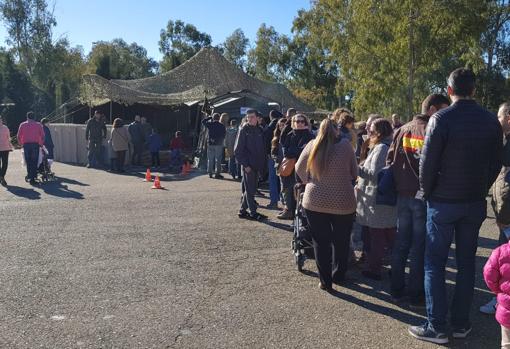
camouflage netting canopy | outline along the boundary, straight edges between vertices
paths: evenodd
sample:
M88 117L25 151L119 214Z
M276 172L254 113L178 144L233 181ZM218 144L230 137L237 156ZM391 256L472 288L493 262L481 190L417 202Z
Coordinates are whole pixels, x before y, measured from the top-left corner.
M279 104L284 108L293 107L301 111L310 111L314 109L296 98L284 85L262 81L250 76L225 59L216 48L204 48L183 64L168 72L149 78L130 80L108 80L96 75L85 75L80 94L80 101L90 106L98 106L112 101L123 105L144 104L167 106L180 105L200 101L206 97L212 99L236 91L247 90L267 98Z

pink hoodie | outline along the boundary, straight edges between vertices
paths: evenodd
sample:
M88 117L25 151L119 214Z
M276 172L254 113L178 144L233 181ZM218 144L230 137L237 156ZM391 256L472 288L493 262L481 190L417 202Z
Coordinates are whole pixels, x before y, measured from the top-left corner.
M510 329L510 242L497 248L493 251L484 268L484 278L489 289L497 295L497 299L496 320L503 326Z
M8 151L12 150L12 145L10 139L10 133L8 127L4 125L0 125L0 151Z

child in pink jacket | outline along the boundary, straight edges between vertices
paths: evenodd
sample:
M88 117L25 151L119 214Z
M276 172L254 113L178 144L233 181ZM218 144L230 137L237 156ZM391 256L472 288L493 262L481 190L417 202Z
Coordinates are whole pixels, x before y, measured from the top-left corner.
M496 319L501 326L502 337L501 348L510 348L510 242L495 249L492 253L484 268L484 278L489 289L497 295Z

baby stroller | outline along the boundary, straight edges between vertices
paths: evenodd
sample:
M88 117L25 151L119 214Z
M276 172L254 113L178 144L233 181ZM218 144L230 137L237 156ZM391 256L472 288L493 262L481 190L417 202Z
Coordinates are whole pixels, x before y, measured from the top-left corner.
M303 194L305 185L301 184L297 184L295 187L295 194L297 203L296 206L295 216L293 224L293 232L292 249L298 271L302 272L305 260L310 259L314 259L314 250L310 230L306 216L305 210L302 206Z
M51 170L51 166L53 162L53 159L48 159L49 152L44 146L40 148L39 161L40 163L38 169L38 174L40 175L41 179L42 182L46 182L55 180L55 175Z

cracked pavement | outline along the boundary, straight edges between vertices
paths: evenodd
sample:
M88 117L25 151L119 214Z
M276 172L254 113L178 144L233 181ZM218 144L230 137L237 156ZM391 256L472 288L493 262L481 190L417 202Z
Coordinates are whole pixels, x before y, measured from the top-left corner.
M297 272L290 250L291 234L275 219L276 211L260 210L270 215L272 223L266 224L237 219L239 183L228 180L213 180L205 176L193 176L185 180L162 181L167 190L153 190L137 176L111 174L106 172L57 163L54 169L60 181L32 188L23 181L24 173L19 164L19 152L14 152L6 179L11 187L0 189L0 348L383 348L432 348L436 346L416 341L407 334L407 326L423 322L423 314L391 304L387 293L388 281L374 282L364 280L356 268L350 274L354 280L331 295L318 290L314 261L306 261L307 275ZM478 275L472 312L474 330L467 340L450 342L452 348L490 348L499 346L499 326L492 316L479 314L477 308L491 298L481 278L481 270L491 249L496 246L497 232L492 217L483 226L478 253ZM257 198L262 205L268 204L268 199Z

